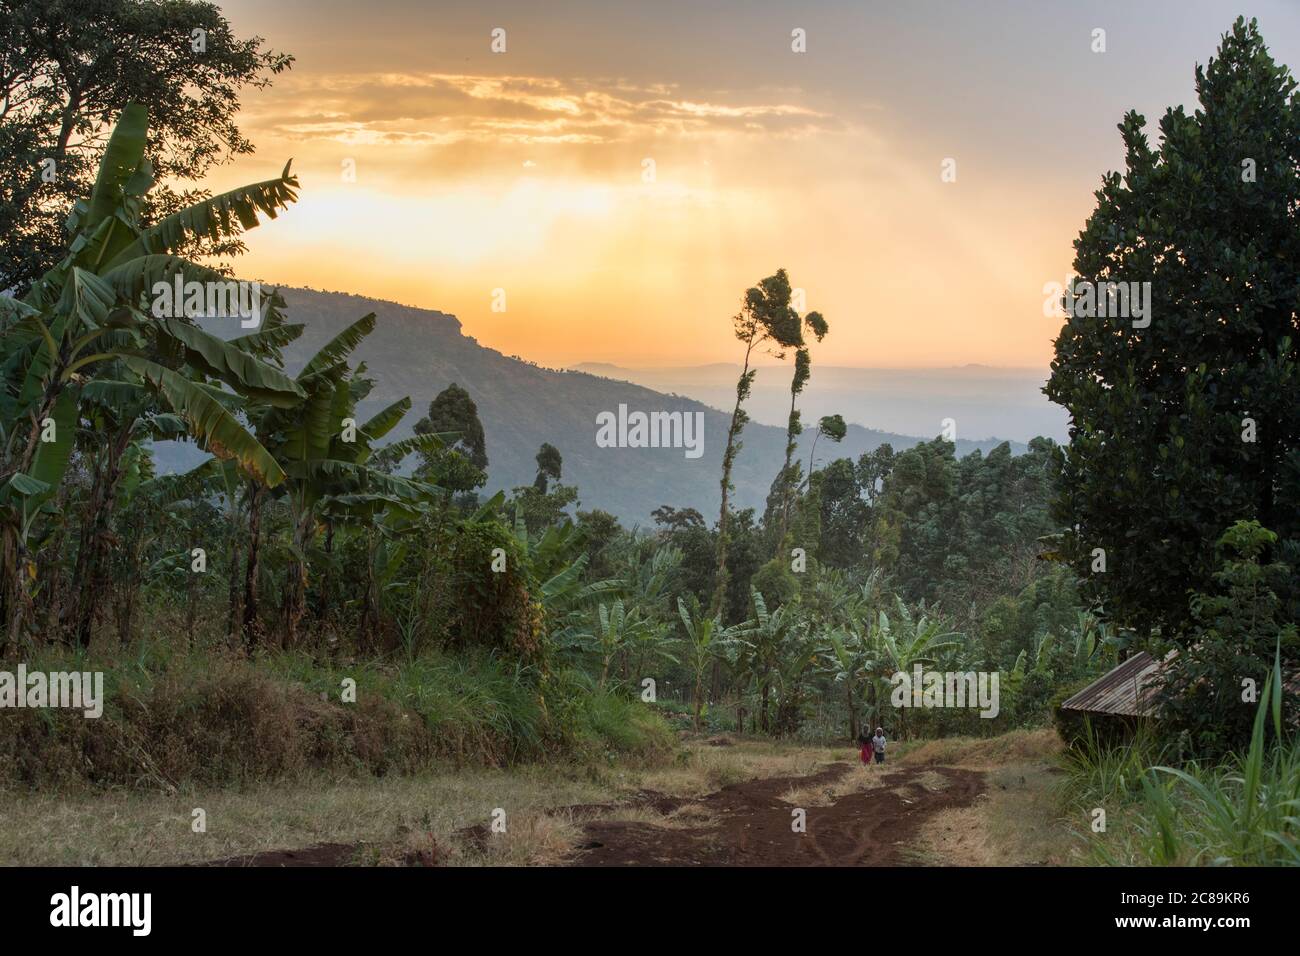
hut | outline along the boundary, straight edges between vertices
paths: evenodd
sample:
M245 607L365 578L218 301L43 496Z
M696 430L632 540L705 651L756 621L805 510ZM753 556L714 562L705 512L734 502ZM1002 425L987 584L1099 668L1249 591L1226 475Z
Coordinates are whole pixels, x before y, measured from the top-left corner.
M1137 652L1108 672L1061 702L1056 715L1058 729L1066 740L1081 735L1086 718L1100 737L1132 733L1140 723L1155 718L1158 692L1162 684L1161 672L1177 655L1177 650L1172 650L1159 662L1145 651ZM1294 672L1283 682L1284 691L1291 695L1300 695L1300 672Z
M1061 703L1061 709L1087 716L1110 716L1130 718L1150 717L1154 710L1155 698L1159 685L1159 673L1166 662L1171 660L1177 652L1172 652L1159 662L1141 650Z

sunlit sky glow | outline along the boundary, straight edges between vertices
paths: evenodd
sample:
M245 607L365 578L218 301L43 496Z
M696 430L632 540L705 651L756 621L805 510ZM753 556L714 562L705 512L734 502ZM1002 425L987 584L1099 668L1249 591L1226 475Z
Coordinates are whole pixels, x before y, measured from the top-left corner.
M1067 276L1072 242L1089 212L1102 174L1122 162L1116 125L1127 108L1138 108L1153 125L1166 106L1193 101L1193 64L1206 61L1238 11L1210 0L1070 4L1038 1L977 3L431 3L414 0L229 0L221 5L239 35L258 34L298 60L269 90L245 94L241 125L259 149L209 177L214 190L273 176L291 156L302 186L299 204L247 237L250 251L238 268L244 276L379 297L454 313L481 343L552 366L592 360L655 366L739 360L729 321L745 288L782 265L831 324L831 334L813 355L821 363L881 367L966 364L1046 367L1056 326L1043 315L1043 284ZM1300 69L1300 4L1281 0L1251 4L1275 59ZM790 33L797 26L807 31L807 53L790 52ZM939 166L947 156L957 161L957 182L941 183ZM507 53L490 53L492 28L507 29ZM1089 49L1096 27L1107 30L1107 53ZM506 290L506 312L490 310L496 288ZM344 161L355 161L356 182L343 182ZM642 181L645 159L654 160L655 182Z

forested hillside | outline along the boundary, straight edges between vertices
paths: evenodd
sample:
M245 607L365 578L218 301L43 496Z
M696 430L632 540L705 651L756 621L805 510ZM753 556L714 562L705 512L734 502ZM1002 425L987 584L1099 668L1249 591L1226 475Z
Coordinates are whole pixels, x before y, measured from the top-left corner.
M411 396L414 408L424 409L437 393L455 381L475 400L487 438L489 491L504 490L532 482L535 472L534 456L543 441L553 444L563 454L565 483L579 487L581 508L606 510L628 524L648 524L652 510L667 503L715 513L719 504L718 480L727 415L696 401L581 372L551 370L485 347L462 332L459 320L447 314L349 294L300 289L282 289L290 315L306 326L300 339L285 349L286 367L295 372L315 350L361 315L374 311L377 327L356 352L378 384L360 408L370 413L403 396ZM597 413L617 410L621 402L631 410L704 412L703 456L694 460L649 449L601 450L595 443ZM784 429L753 423L745 431L746 454L738 460L734 478L738 506L762 508L772 479L769 463L782 456ZM900 451L923 439L850 425L840 446L819 446L834 456L856 457L887 442ZM180 470L202 458L191 447L160 450L162 468ZM995 448L998 440L970 441L958 438L957 455ZM235 322L211 320L204 326L217 335L238 335ZM870 419L871 409L844 408L840 413L849 421ZM412 435L414 415L391 433L398 438ZM1024 444L1012 442L1012 451L1023 452Z

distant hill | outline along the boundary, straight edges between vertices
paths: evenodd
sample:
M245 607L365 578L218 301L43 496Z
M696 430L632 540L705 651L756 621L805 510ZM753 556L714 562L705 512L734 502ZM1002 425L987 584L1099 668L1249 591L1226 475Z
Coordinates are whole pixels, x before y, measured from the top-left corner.
M305 333L287 352L288 371L295 374L315 350L353 320L373 310L377 327L356 352L378 384L361 409L364 416L407 394L414 407L392 437L407 436L434 396L451 382L458 382L475 400L486 434L491 492L530 483L536 474L534 458L542 441L555 445L563 454L563 482L578 486L582 510L598 508L615 514L626 524L649 524L651 511L662 504L697 508L712 522L719 506L719 480L729 414L698 401L588 372L549 370L485 347L462 333L460 322L452 315L348 294L282 288L291 321L306 323ZM597 414L617 411L621 402L631 411L703 412L703 456L689 460L681 449L596 447ZM761 509L784 454L784 429L752 422L746 427L734 477L737 506ZM842 444L818 443L818 460L860 455L886 441L901 450L922 439L853 425ZM198 460L193 445L159 448L159 463L168 471ZM989 450L1001 442L992 438L980 441L958 440L958 454ZM211 319L206 326L219 334L238 334L237 328L224 329ZM1024 452L1023 444L1011 442L1013 453ZM806 464L807 447L799 453Z

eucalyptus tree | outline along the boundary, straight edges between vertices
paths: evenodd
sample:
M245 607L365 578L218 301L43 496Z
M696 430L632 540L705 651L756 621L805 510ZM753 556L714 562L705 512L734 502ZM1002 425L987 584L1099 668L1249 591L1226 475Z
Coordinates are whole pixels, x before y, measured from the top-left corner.
M841 415L835 414L820 417L810 450L808 471L805 481L810 483L815 467L815 454L817 442L824 437L831 442L839 443L846 437L847 427Z
M804 389L811 376L811 355L800 330L796 347L794 369L791 382L791 400L787 426L787 437L784 462L780 475L781 501L779 525L776 535L776 553L779 557L784 551L785 539L788 527L790 507L799 481L793 458L802 429L801 416L797 406L798 397ZM804 316L803 324L819 343L829 331L827 323L820 313L813 311ZM810 458L809 476L812 463Z
M734 462L742 447L740 436L749 417L743 406L750 393L756 372L750 364L756 350L767 348L778 358L783 358L787 348L798 346L801 341L800 316L791 306L791 288L786 270L781 269L746 291L740 311L732 318L734 335L745 347L742 371L737 384L736 399L727 434L720 485L721 503L718 530L716 570L710 613L715 614L722 610L728 584L727 563L729 541L729 506Z

